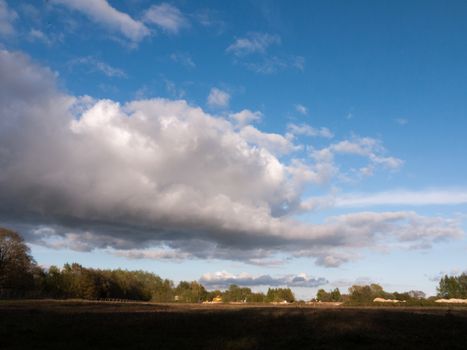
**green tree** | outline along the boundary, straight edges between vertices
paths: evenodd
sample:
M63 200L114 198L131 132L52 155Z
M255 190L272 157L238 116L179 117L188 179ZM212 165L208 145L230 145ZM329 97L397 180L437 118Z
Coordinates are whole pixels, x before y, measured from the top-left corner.
M341 301L342 297L341 296L340 290L337 288L334 289L329 292L327 292L323 289L319 289L317 293L316 298L318 301L325 302L336 302Z
M362 286L360 285L353 285L353 286L349 288L349 297L350 301L358 303L364 303L372 301L374 298L371 287L367 285Z
M37 267L33 259L30 254L30 250L25 243L23 239L18 233L4 228L0 228L0 289L7 289L19 291L24 291L34 289L34 271Z
M265 302L266 295L265 297L264 293L259 292L257 293L252 293L248 296L247 301L247 302L254 303L260 303Z
M292 302L296 301L293 293L290 288L269 288L266 295L266 301L269 302L281 302L283 301Z
M349 288L349 301L356 303L365 303L372 302L376 297L383 298L394 298L393 294L385 292L382 287L378 284L373 284L369 285L354 285Z
M336 302L338 302L342 300L342 297L339 289L337 288L336 288L330 292L330 297L331 301Z
M57 266L51 266L45 273L44 283L43 288L43 292L46 296L54 298L60 298L65 296L65 288L61 271Z
M318 301L325 302L331 301L331 298L330 293L327 292L323 289L319 289L316 295L316 298Z
M195 303L203 301L207 299L208 295L207 291L202 285L195 281L191 282L181 281L177 286L175 290L175 294L178 298L178 301L182 302Z
M226 290L223 294L223 300L227 302L234 302L251 301L249 300L252 294L252 292L250 288L242 288L234 284L230 285L228 290Z
M450 276L446 275L440 279L439 285L437 289L439 296L445 298L467 298L467 274L464 273L459 276Z

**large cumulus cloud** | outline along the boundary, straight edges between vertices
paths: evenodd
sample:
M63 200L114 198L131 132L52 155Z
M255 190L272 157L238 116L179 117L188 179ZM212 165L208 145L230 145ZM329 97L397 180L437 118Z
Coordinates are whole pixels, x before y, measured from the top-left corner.
M56 247L68 247L79 250L114 249L121 255L133 257L176 258L210 258L233 259L257 263L267 261L278 252L315 258L318 265L335 266L358 256L358 249L380 245L428 246L433 241L459 236L463 233L457 222L438 217L423 217L414 212L364 212L329 218L322 224L303 223L294 218L295 213L313 208L313 198L303 198L302 193L307 186L321 184L340 173L332 154L348 153L365 157L374 171L379 166L395 168L403 162L385 155L381 142L367 138L340 141L320 150L315 149L308 155L290 132L285 135L265 133L250 124L240 125L225 118L213 116L183 100L152 99L133 101L123 104L110 100L95 100L90 97L73 97L59 91L55 85L56 78L53 72L35 64L22 54L0 51L0 221L23 230L29 241Z

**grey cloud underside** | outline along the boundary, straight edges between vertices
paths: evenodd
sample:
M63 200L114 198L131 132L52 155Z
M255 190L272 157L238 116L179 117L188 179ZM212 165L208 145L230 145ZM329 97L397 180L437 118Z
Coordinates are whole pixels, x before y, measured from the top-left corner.
M61 93L55 86L55 77L52 72L33 63L22 54L0 50L0 223L21 229L29 241L58 248L67 247L78 250L114 249L135 258L140 257L132 251L151 248L171 250L171 254L153 253L153 257L219 258L259 263L271 260L278 251L293 256L313 257L320 265L335 266L357 257L359 249L378 246L429 246L432 242L461 236L463 232L457 222L445 218L420 216L414 212L364 212L328 218L324 224L301 223L295 219L293 214L313 207L313 198L302 200L302 193L306 187L329 181L339 170L332 156L337 153L357 154L367 159L373 167L397 167L397 158L382 157L381 144L368 138L335 143L324 149L314 151L308 159L296 159L293 153L303 149L291 136L263 132L247 123L255 118L243 118L241 123L213 116L180 100L157 99L133 101L123 105L110 100L95 100L89 97L78 98Z
M234 284L243 287L267 286L274 287L284 286L291 287L305 287L310 288L321 286L327 284L328 282L325 278L321 277L317 278L310 277L304 274L298 275L288 275L276 277L268 275L254 276L247 274L232 275L226 272L220 272L216 273L207 273L202 276L199 281L209 289L225 289Z

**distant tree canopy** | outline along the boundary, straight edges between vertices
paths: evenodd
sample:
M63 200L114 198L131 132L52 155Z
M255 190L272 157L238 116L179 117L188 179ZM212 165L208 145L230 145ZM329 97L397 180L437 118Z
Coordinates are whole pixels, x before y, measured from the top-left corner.
M232 284L225 292L217 294L222 296L223 301L228 302L264 302L266 297L265 297L264 293L258 293L252 292L251 288L243 287L239 287L238 285Z
M229 287L223 294L223 300L227 302L241 302L246 301L246 300L252 293L251 289L249 288L242 288L234 284L233 284L229 286Z
M349 288L349 299L351 302L362 303L373 301L373 299L378 297L383 298L387 298L389 293L386 293L380 285L376 284L372 284L370 285L354 285Z
M18 290L23 291L32 289L34 286L34 279L37 268L36 264L30 254L30 250L25 243L22 237L15 232L4 228L0 228L0 289Z
M335 289L328 292L327 292L323 289L319 289L317 293L316 298L318 301L325 302L337 302L342 301L342 296L339 289L335 287Z
M207 300L208 293L204 287L200 283L193 281L194 282L189 282L181 281L175 289L176 300L182 302L195 303Z
M290 288L269 288L266 295L266 301L269 302L283 302L281 301L293 302L295 301L295 297L293 293Z
M446 275L440 280L439 285L437 289L439 296L443 298L467 298L467 274L463 272L460 276L450 276Z
M49 270L44 272L41 287L44 294L52 297L67 298L100 299L111 298L141 300L147 301L152 300L163 302L173 300L173 285L171 281L162 279L158 276L154 274L142 271L128 271L119 269L115 270L103 270L87 268L75 263L72 264L65 264L62 270L54 266L50 267Z
M425 293L418 291L413 290L406 292L401 293L399 292L393 292L393 293L385 291L379 284L371 284L369 285L354 285L349 288L349 294L342 297L347 301L351 303L359 304L363 304L372 302L376 298L380 298L397 300L402 301L410 301L414 302L425 298Z

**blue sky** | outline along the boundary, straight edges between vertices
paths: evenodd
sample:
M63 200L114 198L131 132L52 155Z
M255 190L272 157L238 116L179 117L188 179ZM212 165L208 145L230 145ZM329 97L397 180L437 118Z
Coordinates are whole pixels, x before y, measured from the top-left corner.
M0 127L0 162L5 170L0 180L1 201L15 204L0 206L0 222L23 232L37 261L45 266L73 261L96 267L122 267L148 270L175 280L198 279L212 287L234 280L261 290L268 286L254 283L256 276L267 275L293 288L301 298L312 298L317 287L345 289L353 283L378 282L390 290L420 289L433 295L439 273L458 273L466 269L467 149L467 41L467 5L461 1L298 1L174 2L90 0L0 1L0 37L3 104ZM300 273L305 281L302 285L287 282ZM17 139L28 140L20 148Z

